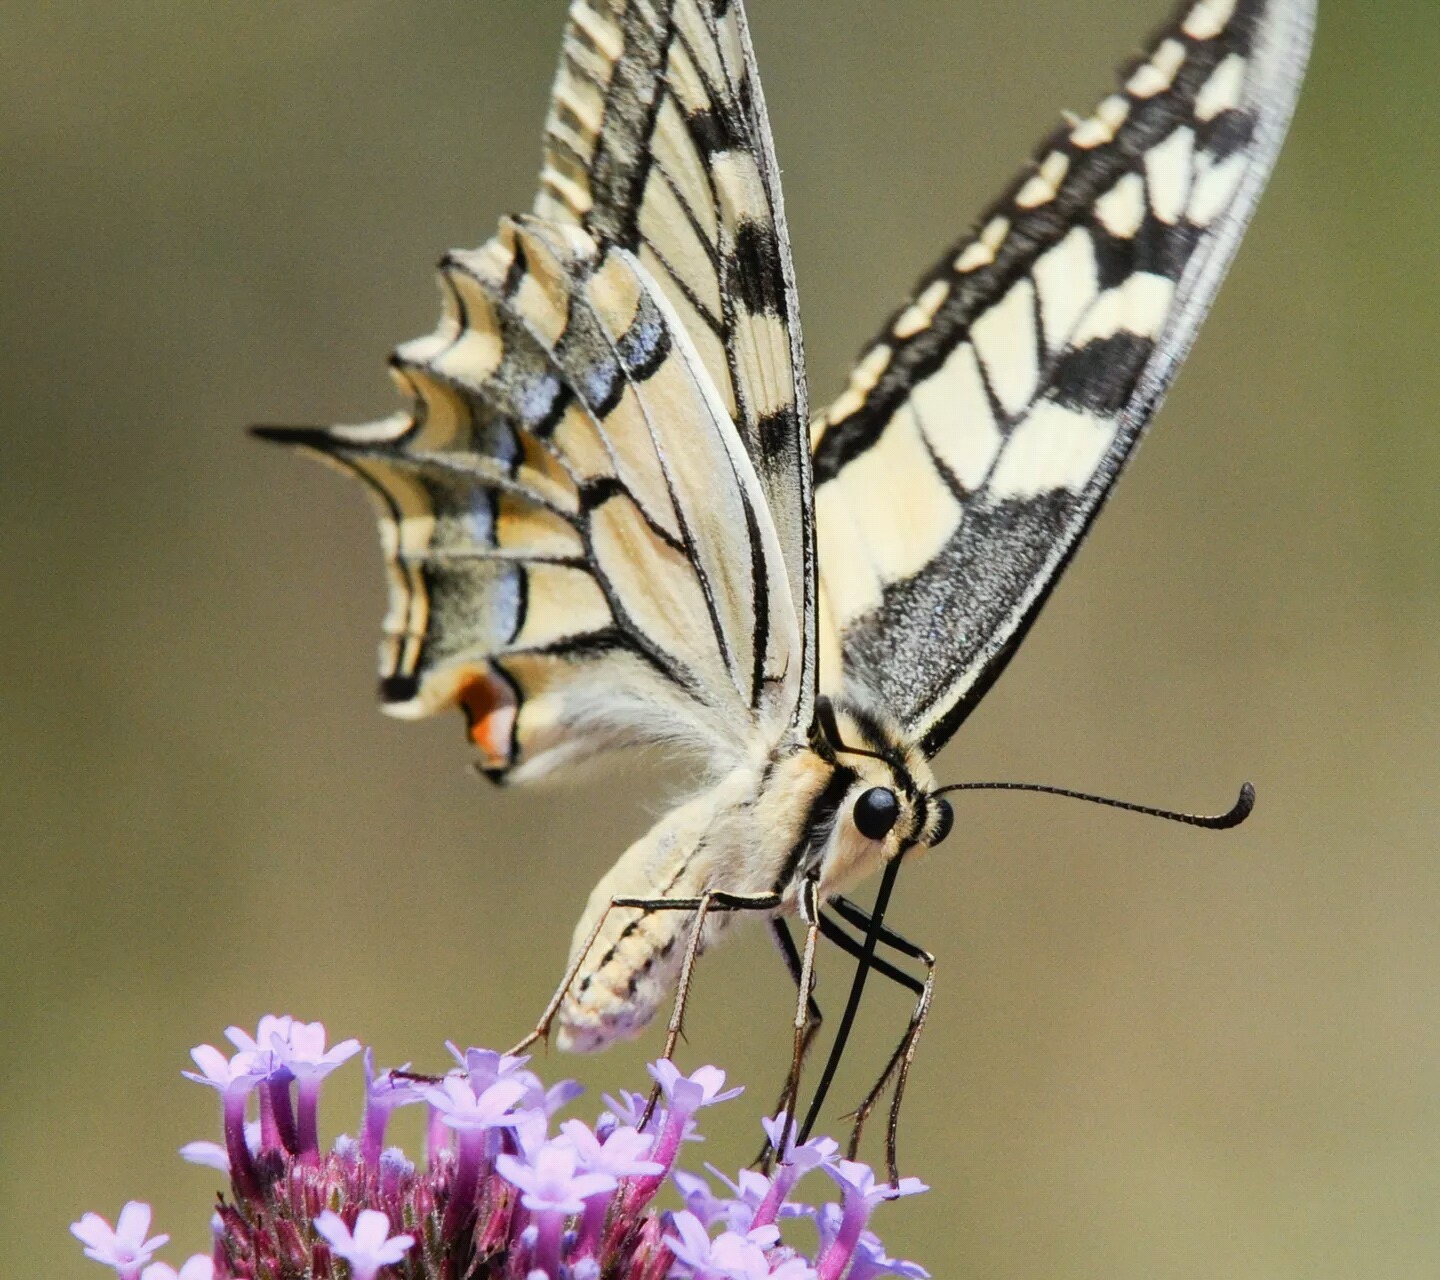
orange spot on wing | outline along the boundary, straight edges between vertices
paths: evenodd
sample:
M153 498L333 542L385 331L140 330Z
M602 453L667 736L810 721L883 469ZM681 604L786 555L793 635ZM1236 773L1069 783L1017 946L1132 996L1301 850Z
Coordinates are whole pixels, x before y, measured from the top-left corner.
M469 737L482 754L486 768L507 768L511 762L513 733L518 709L518 701L509 682L491 671L472 678L462 685L457 694L457 701L466 716Z

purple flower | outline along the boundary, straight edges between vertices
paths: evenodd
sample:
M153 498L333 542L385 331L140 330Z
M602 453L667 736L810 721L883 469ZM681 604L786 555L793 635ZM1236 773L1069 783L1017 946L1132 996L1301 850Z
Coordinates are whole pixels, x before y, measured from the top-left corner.
M406 1078L396 1073L408 1070L409 1064L377 1075L374 1069L373 1053L366 1049L363 1060L365 1083L365 1108L361 1130L361 1155L371 1166L379 1159L383 1149L390 1113L398 1107L426 1101L425 1086L417 1081Z
M242 1028L233 1025L227 1028L225 1034L235 1048L242 1051L268 1053L273 1051L275 1038L287 1039L295 1019L289 1015L274 1015L266 1014L259 1019L256 1034L252 1036Z
M782 1112L773 1117L761 1120L761 1124L774 1151L782 1164L796 1168L801 1174L835 1162L839 1155L839 1146L835 1140L823 1135L798 1144L794 1142L795 1133L786 1113Z
M755 1208L752 1225L765 1224L784 1214L786 1199L800 1177L813 1170L833 1165L839 1158L839 1144L827 1137L820 1137L795 1145L793 1127L787 1114L783 1112L771 1119L761 1120L771 1147L779 1156L779 1164L772 1183L763 1199Z
M192 1059L200 1069L200 1072L183 1071L182 1076L193 1081L210 1086L223 1094L233 1089L240 1089L248 1093L268 1069L268 1064L262 1061L255 1051L241 1051L228 1058L222 1051L209 1044L202 1044L190 1050Z
M682 1265L699 1280L722 1277L726 1280L760 1280L773 1274L769 1253L779 1242L779 1229L773 1226L761 1227L744 1234L727 1230L712 1241L700 1220L686 1210L674 1215L673 1223L680 1235L666 1237L665 1242ZM781 1263L787 1280L798 1280L813 1273L803 1260L798 1258Z
M571 1119L559 1126L564 1139L575 1151L581 1166L587 1171L607 1174L615 1178L660 1173L663 1167L648 1157L654 1145L654 1139L629 1126L617 1127L609 1132L603 1142L581 1120Z
M615 1179L662 1173L662 1166L648 1158L655 1139L629 1126L610 1126L602 1139L581 1121L573 1119L562 1123L560 1140L574 1148L580 1168L589 1173L601 1173ZM608 1191L587 1196L576 1248L581 1256L590 1256L600 1244L612 1197Z
M879 1202L922 1192L928 1189L918 1178L902 1178L897 1186L876 1183L873 1171L863 1163L847 1160L838 1160L824 1166L826 1172L841 1186L843 1195L839 1223L830 1242L822 1252L817 1264L818 1280L837 1280L854 1253L872 1210Z
M583 1086L572 1080L561 1081L547 1090L536 1073L524 1069L531 1058L527 1055L509 1055L472 1047L462 1052L453 1042L447 1042L447 1047L469 1079L477 1094L502 1079L514 1079L526 1085L523 1108L540 1111L548 1118L584 1092Z
M275 1034L272 1044L280 1063L287 1067L298 1080L321 1079L361 1050L360 1042L353 1038L344 1040L327 1050L325 1046L326 1032L322 1022L301 1023L297 1021L292 1023L288 1039Z
M746 1233L753 1228L766 1226L770 1223L755 1220L758 1212L773 1190L771 1179L755 1170L741 1170L734 1182L712 1165L707 1164L708 1171L730 1190L733 1198L723 1202L723 1214L730 1229Z
M261 1016L254 1036L241 1027L232 1025L226 1029L225 1036L238 1051L252 1056L260 1086L260 1113L261 1135L259 1151L282 1149L291 1154L297 1153L300 1147L289 1089L293 1076L280 1060L275 1045L289 1039L295 1019L289 1015L267 1015Z
M71 1224L71 1232L83 1243L86 1256L116 1269L121 1280L138 1280L142 1267L150 1261L152 1254L170 1239L168 1233L145 1239L153 1217L151 1206L145 1202L131 1201L124 1205L113 1229L106 1219L93 1212L84 1214L78 1222Z
M928 1280L928 1271L916 1263L888 1257L878 1236L870 1230L861 1230L856 1242L852 1259L844 1280L870 1280L878 1274L891 1274L900 1276L907 1280ZM833 1202L822 1205L815 1214L815 1219L822 1256L838 1236L844 1216L842 1205Z
M649 1125L641 1125L647 1108L648 1100L645 1094L620 1088L615 1095L603 1094L602 1099L613 1115L623 1124L640 1129L651 1130L657 1128L658 1114L652 1116ZM604 1116L597 1128L604 1128Z
M712 1244L709 1232L699 1218L687 1211L681 1211L673 1215L672 1224L679 1235L665 1237L665 1242L680 1262L697 1274L709 1268Z
M852 1193L863 1197L871 1207L878 1203L924 1192L930 1188L919 1179L912 1177L902 1178L897 1185L875 1183L874 1170L861 1162L849 1160L834 1160L825 1166L827 1172L842 1188L848 1201Z
M477 1092L482 1092L501 1079L518 1074L527 1078L524 1083L538 1082L538 1078L523 1069L530 1060L529 1055L508 1055L489 1050L472 1047L462 1052L453 1042L447 1042L446 1046Z
M141 1274L140 1280L214 1280L215 1271L213 1259L205 1255L194 1255L183 1264L178 1273L166 1263L154 1263L146 1267Z
M521 1202L534 1212L580 1213L586 1198L601 1192L613 1191L619 1182L610 1174L577 1172L578 1158L574 1148L563 1142L551 1142L541 1147L531 1165L509 1154L501 1154L496 1161L497 1172L522 1192Z
M522 1192L521 1203L535 1215L536 1238L535 1251L536 1266L554 1280L560 1278L561 1242L566 1217L584 1211L590 1198L613 1192L619 1181L608 1173L577 1173L578 1156L574 1147L563 1141L546 1143L536 1152L533 1163L528 1164L509 1154L500 1154L495 1163L497 1172Z
M729 1202L719 1197L715 1196L707 1180L703 1176L676 1168L672 1173L672 1178L685 1204L685 1208L703 1224L707 1226L725 1213Z
M281 1149L293 1155L301 1150L290 1092L293 1075L280 1059L276 1045L289 1039L295 1020L289 1015L268 1015L261 1016L254 1037L238 1026L227 1027L225 1036L239 1052L250 1056L259 1087L261 1138L256 1153Z
M447 1126L461 1132L482 1130L513 1125L515 1121L514 1105L524 1096L526 1089L524 1083L513 1080L501 1080L477 1092L468 1079L457 1074L446 1075L440 1087L426 1087L424 1097L437 1111Z
M868 1230L860 1233L846 1280L870 1280L874 1277L883 1274L897 1275L904 1280L929 1280L929 1272L918 1264L904 1260L891 1258L887 1255L879 1238Z
M390 1221L386 1213L372 1209L363 1209L358 1214L353 1232L338 1214L329 1210L322 1212L314 1221L315 1230L329 1243L331 1251L350 1264L352 1280L373 1280L380 1269L399 1262L416 1241L410 1234L389 1235Z
M733 1099L743 1093L743 1086L722 1092L726 1076L722 1069L712 1066L702 1066L688 1076L682 1074L671 1059L660 1059L648 1065L647 1069L675 1110L683 1109L691 1113L701 1107Z
M457 1133L458 1149L454 1180L445 1216L444 1230L449 1234L457 1231L473 1210L481 1165L487 1154L487 1137L491 1131L506 1127L514 1129L520 1118L513 1109L526 1092L525 1083L514 1079L502 1079L477 1094L467 1078L458 1074L445 1076L440 1088L426 1088L425 1095L439 1121Z
M360 1043L353 1039L343 1041L327 1051L325 1026L320 1022L303 1023L289 1015L262 1017L254 1037L234 1025L227 1029L226 1036L239 1050L253 1054L257 1064L263 1067L266 1084L262 1097L262 1148L280 1146L314 1164L318 1159L318 1097L322 1079L360 1050ZM290 1082L297 1082L298 1108L292 1109L289 1090Z
M663 1173L646 1176L633 1184L627 1198L630 1210L652 1198L665 1176L673 1166L681 1144L690 1132L692 1114L702 1107L729 1100L744 1092L740 1086L724 1092L725 1072L717 1067L703 1065L689 1076L683 1075L671 1060L661 1059L648 1065L648 1070L670 1104L652 1155L654 1160L661 1165Z
M246 1194L259 1194L259 1174L247 1139L245 1115L246 1100L266 1071L268 1065L256 1050L242 1050L228 1058L214 1046L203 1044L192 1049L191 1056L201 1072L181 1072L186 1078L216 1089L221 1098L223 1131L230 1173L235 1185Z

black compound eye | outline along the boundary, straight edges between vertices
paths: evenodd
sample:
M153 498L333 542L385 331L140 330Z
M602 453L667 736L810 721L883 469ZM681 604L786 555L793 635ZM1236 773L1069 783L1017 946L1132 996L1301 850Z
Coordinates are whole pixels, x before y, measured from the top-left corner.
M940 797L934 800L937 816L935 833L931 838L929 844L933 847L943 842L950 833L954 823L954 816L953 807L947 799Z
M885 787L873 787L861 794L854 806L854 822L861 834L872 840L881 840L891 831L899 817L900 806L894 791Z

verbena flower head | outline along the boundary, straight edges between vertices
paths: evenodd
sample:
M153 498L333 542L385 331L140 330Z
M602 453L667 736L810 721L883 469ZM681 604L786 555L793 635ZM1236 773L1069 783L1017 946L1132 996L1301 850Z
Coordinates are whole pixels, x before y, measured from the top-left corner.
M671 1280L872 1280L884 1274L924 1280L923 1268L889 1257L867 1224L882 1201L924 1188L914 1179L882 1187L867 1166L842 1159L828 1138L789 1144L771 1176L743 1170L733 1181L712 1169L717 1183L674 1167L700 1109L736 1097L719 1068L705 1066L687 1075L666 1060L650 1066L660 1096L648 1117L646 1097L621 1091L593 1126L571 1117L552 1130L552 1116L580 1092L570 1081L547 1088L521 1058L450 1046L457 1065L441 1078L378 1069L366 1052L359 1137L342 1136L326 1151L318 1147L318 1098L328 1076L361 1051L353 1039L328 1047L323 1025L267 1016L253 1034L237 1027L226 1032L234 1054L201 1045L186 1076L218 1091L225 1143L194 1142L181 1149L189 1161L229 1177L211 1222L211 1251L186 1260L179 1270L153 1257L169 1236L150 1234L150 1206L127 1203L114 1226L91 1212L71 1226L88 1254L124 1280ZM424 1105L430 1115L423 1161L385 1143L389 1116L405 1105ZM789 1198L797 1183L818 1168L839 1184L841 1199L814 1206ZM782 1224L807 1217L820 1244L813 1257L782 1238ZM672 1181L686 1208L663 1211L654 1199ZM772 1146L787 1140L783 1116L765 1124Z

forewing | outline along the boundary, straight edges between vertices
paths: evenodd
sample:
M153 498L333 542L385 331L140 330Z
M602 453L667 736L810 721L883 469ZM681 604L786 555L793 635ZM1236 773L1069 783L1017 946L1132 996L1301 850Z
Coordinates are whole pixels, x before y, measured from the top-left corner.
M1007 194L930 273L858 362L846 391L812 428L821 583L822 687L884 709L933 755L997 676L1084 535L1185 357L1249 220L1290 120L1312 37L1314 0L1192 0L1093 115L1057 130Z
M599 240L631 249L659 283L710 375L754 465L780 541L803 632L792 724L809 725L814 685L814 550L803 356L791 257L769 127L740 0L573 0L547 124L537 215L582 226Z
M363 427L264 432L314 450L365 482L379 510L391 602L381 650L381 696L390 713L411 718L454 705L465 711L485 768L493 777L528 777L604 747L644 740L683 739L702 747L716 765L743 751L756 724L793 698L799 638L782 555L750 462L694 348L649 274L624 249L598 245L580 229L530 219L505 222L496 238L478 250L451 254L441 266L445 313L435 334L397 349L391 368L414 401L413 412Z

